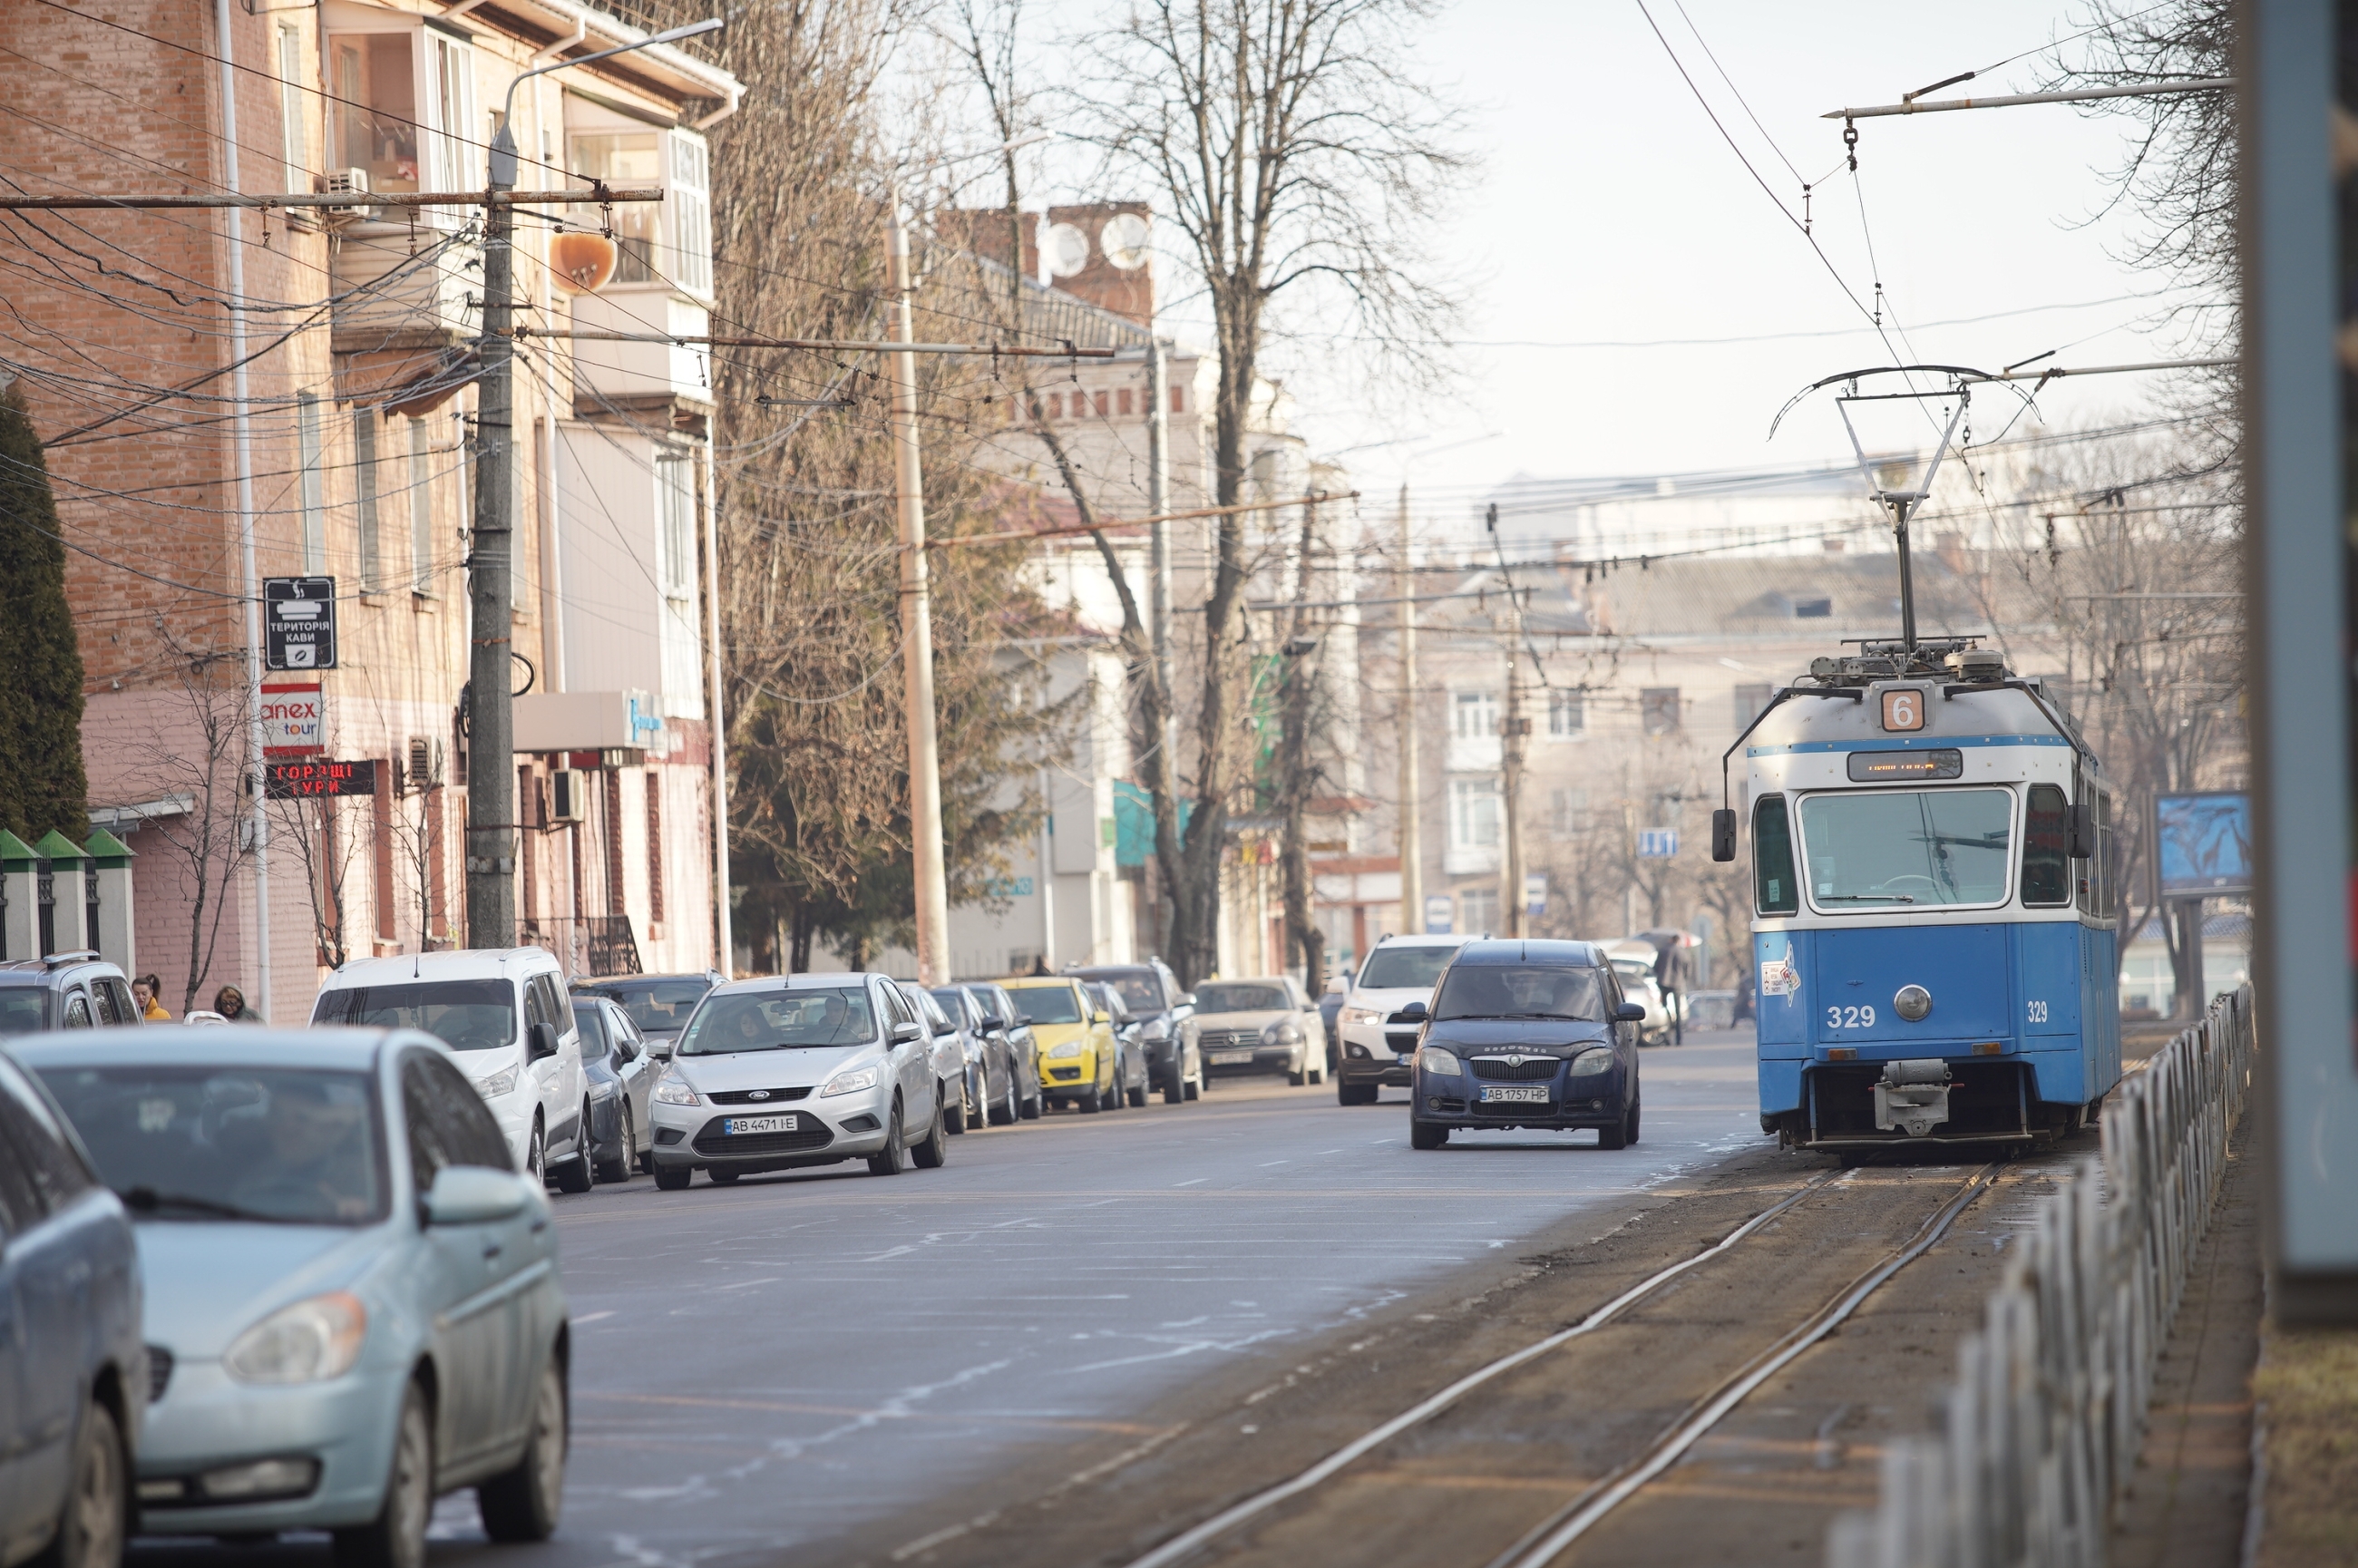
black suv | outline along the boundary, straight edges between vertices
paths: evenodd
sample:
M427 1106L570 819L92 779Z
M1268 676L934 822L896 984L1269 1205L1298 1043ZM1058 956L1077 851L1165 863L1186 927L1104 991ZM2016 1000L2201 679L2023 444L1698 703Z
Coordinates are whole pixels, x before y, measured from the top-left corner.
M1068 966L1064 972L1071 977L1106 984L1120 997L1147 1055L1150 1086L1160 1086L1167 1104L1197 1098L1204 1083L1202 1061L1192 1041L1183 1039L1180 1022L1194 1014L1194 996L1182 989L1174 972L1159 959L1151 958L1141 964Z
M54 955L45 959L0 963L0 1036L100 1026L135 1025L144 1022L121 969L92 950Z

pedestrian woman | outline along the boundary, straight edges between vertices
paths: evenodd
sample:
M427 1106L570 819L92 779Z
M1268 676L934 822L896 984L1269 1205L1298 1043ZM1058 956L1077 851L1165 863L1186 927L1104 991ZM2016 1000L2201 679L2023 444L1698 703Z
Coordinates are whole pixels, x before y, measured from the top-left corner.
M242 991L233 986L222 986L216 994L212 1010L228 1022L259 1022L258 1016L247 1009Z
M166 1022L171 1021L171 1016L159 1000L160 977L151 974L135 979L132 982L133 996L140 1010L142 1022Z

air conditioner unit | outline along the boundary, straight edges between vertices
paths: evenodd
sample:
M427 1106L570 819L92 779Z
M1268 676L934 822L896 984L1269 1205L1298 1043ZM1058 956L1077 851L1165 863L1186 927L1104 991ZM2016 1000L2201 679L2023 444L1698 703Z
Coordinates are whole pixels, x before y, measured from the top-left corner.
M319 178L319 185L321 194L343 194L366 195L371 189L368 170L363 168L349 168L330 171ZM330 205L319 210L330 218L361 218L372 215L377 211L373 203L357 202L351 205Z
M585 820L587 813L588 788L584 772L573 769L557 769L550 773L550 801L549 820L553 822L578 823Z
M422 791L439 785L442 781L443 759L441 742L430 737L413 736L409 739L407 751L406 786L413 791Z

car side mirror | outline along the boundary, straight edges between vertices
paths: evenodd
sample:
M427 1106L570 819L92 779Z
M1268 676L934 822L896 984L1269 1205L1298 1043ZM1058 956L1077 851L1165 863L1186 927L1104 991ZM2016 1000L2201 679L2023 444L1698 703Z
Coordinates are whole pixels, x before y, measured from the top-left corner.
M1645 1017L1645 1009L1641 1004L1625 1001L1617 1006L1614 1014L1616 1022L1641 1022Z
M2093 804L2082 803L2071 806L2070 857L2076 860L2088 860L2094 856L2096 837Z
M1733 808L1719 808L1712 813L1712 858L1716 862L1725 863L1735 860L1736 842L1736 817Z
M1192 1009L1197 1005L1195 994L1191 991L1180 993L1175 1001L1174 1006Z
M979 1026L985 1033L994 1033L1001 1031L1004 1026L1003 1021L996 1014L986 1014L980 1020Z
M1092 1022L1111 1022L1111 1016L1109 1012L1103 1010L1097 1010L1092 1012Z
M646 1041L646 1053L651 1059L658 1061L668 1061L673 1054L674 1042L665 1039L656 1038Z
M1014 1015L1014 1022L1017 1027L1028 1027L1033 1022L1033 1015L1023 1012L1019 1012Z
M525 1180L514 1173L484 1166L453 1165L443 1168L419 1201L420 1219L427 1226L448 1226L494 1222L512 1218L524 1212L529 1200Z
M546 1022L538 1022L530 1025L528 1032L528 1053L530 1060L537 1060L554 1056L557 1054L560 1043L560 1036L555 1025Z
M1430 1010L1426 1003L1420 1001L1411 1001L1399 1010L1399 1016L1405 1021L1420 1021L1430 1017Z
M925 1038L925 1031L914 1022L893 1022L890 1031L890 1041L895 1044L910 1043Z

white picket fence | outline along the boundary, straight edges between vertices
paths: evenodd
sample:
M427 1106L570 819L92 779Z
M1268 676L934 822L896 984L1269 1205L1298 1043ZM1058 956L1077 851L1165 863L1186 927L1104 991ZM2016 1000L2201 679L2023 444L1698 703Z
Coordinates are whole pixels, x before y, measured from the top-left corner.
M1939 1393L1940 1434L1896 1441L1884 1453L1877 1509L1837 1518L1828 1541L1828 1568L2103 1568L2112 1502L2137 1463L2157 1362L2224 1176L2229 1136L2244 1107L2255 1045L2251 989L2217 998L2205 1018L2125 1079L2102 1113L2102 1159L2088 1159L2048 1201L1985 1308L1985 1327L1960 1346L1957 1382Z

